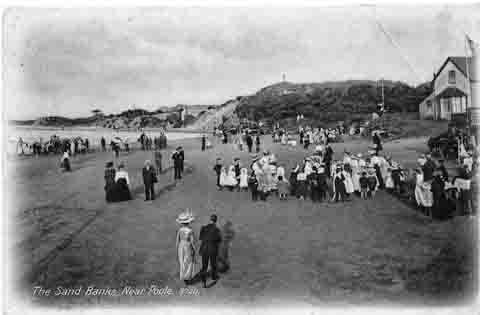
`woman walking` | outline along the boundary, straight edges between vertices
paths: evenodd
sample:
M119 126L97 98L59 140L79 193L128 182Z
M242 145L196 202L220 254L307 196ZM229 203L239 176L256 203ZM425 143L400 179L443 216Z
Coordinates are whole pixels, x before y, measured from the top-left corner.
M182 213L177 217L176 221L181 225L177 233L176 242L177 255L178 259L179 267L179 274L180 280L183 280L187 285L189 285L195 274L195 262L196 264L195 255L196 250L195 237L194 233L189 224L194 221L194 217L189 211Z

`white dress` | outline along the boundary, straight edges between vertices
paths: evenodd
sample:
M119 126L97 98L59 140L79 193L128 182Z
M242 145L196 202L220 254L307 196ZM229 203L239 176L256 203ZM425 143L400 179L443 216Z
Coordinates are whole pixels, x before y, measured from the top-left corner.
M352 179L349 173L345 171L342 172L342 173L345 178L344 182L345 186L346 193L350 194L354 192L354 187Z
M229 171L226 178L226 182L225 185L228 186L236 186L237 184L236 176L235 175L235 171L231 170L232 171Z
M393 189L394 187L393 178L392 180L391 172L387 172L386 180L385 183L385 187L388 188Z
M417 202L417 204L426 207L431 207L433 204L433 195L430 189L431 185L428 183L424 182L423 178L423 174L417 174L417 177L415 191L415 198Z
M225 171L221 171L220 176L220 186L226 186L227 182L227 178L228 176L226 172Z
M177 255L179 263L180 270L179 271L180 280L190 280L194 277L195 273L195 256L194 237L193 230L189 227L182 226L177 233L176 246L177 244Z
M240 180L239 184L240 188L247 188L248 186L248 173L246 172L242 172L240 175Z

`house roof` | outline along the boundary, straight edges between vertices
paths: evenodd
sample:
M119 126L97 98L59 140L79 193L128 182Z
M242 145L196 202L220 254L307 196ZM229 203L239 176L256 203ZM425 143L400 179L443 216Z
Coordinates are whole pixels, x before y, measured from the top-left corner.
M467 77L467 69L468 67L468 72L470 79L470 81L475 81L477 80L475 67L472 61L472 57L458 56L449 56L442 65L438 71L434 76L434 81L449 61L451 61L458 69L461 72Z

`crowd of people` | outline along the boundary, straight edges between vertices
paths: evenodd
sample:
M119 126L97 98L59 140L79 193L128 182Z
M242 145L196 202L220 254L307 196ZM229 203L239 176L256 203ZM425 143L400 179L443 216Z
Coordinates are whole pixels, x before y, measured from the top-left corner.
M54 154L64 154L66 151L70 155L80 154L84 154L90 151L90 142L88 138L77 137L65 138L61 138L57 135L53 134L49 140L45 141L41 138L30 143L23 140L23 138L19 136L16 146L16 150L17 154L22 155L32 155L36 156Z
M301 200L310 199L314 202L330 201L335 202L349 201L355 195L363 199L374 198L377 190L384 190L404 200L414 201L420 210L429 216L441 219L450 217L456 213L473 213L471 187L471 179L475 164L472 151L462 158L460 168L449 174L444 160L435 161L430 154L422 155L418 161L418 168L414 169L404 167L390 156L381 154L383 149L379 135L373 134L373 145L366 154L345 152L340 160L333 160L334 151L327 140L316 146L314 152L292 168L287 176L283 163L278 163L277 156L266 149L261 156L253 154L250 162L243 166L239 158L235 158L231 164L225 163L218 157L213 168L216 175L216 184L219 190L238 191L249 190L254 201L267 200L268 196L274 195L283 200L294 197Z
M119 162L117 168L114 167L114 161L110 161L106 163L104 174L105 184L104 188L107 202L117 202L131 200L132 196L130 190L130 182L128 173L124 162ZM145 194L145 201L155 200L155 185L158 181L158 177L162 172L162 152L158 149L154 151L153 156L154 164L150 159L146 160L142 169L142 176ZM184 164L185 154L183 148L180 146L172 153L171 158L173 163L174 175L174 179L177 180L181 179L184 171Z

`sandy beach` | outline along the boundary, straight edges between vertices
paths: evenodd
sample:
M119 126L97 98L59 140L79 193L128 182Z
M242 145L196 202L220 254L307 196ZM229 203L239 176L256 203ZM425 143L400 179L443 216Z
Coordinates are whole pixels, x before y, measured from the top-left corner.
M355 196L351 202L313 204L310 200L302 201L291 198L286 202L272 196L265 202L251 202L249 192L218 191L215 185L215 174L212 169L216 156L229 163L238 155L244 165L250 162L249 154L233 146L216 143L213 149L201 152L199 139L184 139L170 142L164 154L164 166L168 170L159 177L156 200L145 203L140 169L146 159L152 159L152 152L136 150L120 157L129 171L134 201L108 204L104 201L104 163L112 158L112 152L96 153L72 158L72 173L60 173L58 157L23 158L9 163L9 240L13 277L19 280L18 293L29 302L55 306L108 304L115 305L179 305L186 302L206 306L239 305L246 307L269 305L311 306L355 304L382 304L435 305L460 301L472 296L474 220L462 217L443 222L433 221L382 190L373 200L361 200ZM181 291L185 286L178 278L175 244L176 216L187 207L197 216L192 226L196 234L212 212L218 213L220 226L228 219L232 221L236 234L231 250L232 267L215 286L205 289L199 283L190 287L189 291ZM408 139L385 143L384 150L407 166L414 165L419 153L427 150L424 139ZM266 135L264 147L273 150L289 174L290 168L307 154L306 150L272 143ZM132 291L114 295L88 295L84 293L92 286L98 288L114 288L123 292L125 287L142 288L172 288L173 294L147 294L140 290L137 297ZM187 170L183 179L175 184L169 155L178 142L185 148ZM355 139L332 145L337 157L347 148L352 152L367 152L367 140ZM80 295L60 296L43 296L32 293L35 286L55 291L60 286L67 288L81 288ZM443 254L448 255L449 261L442 260Z

